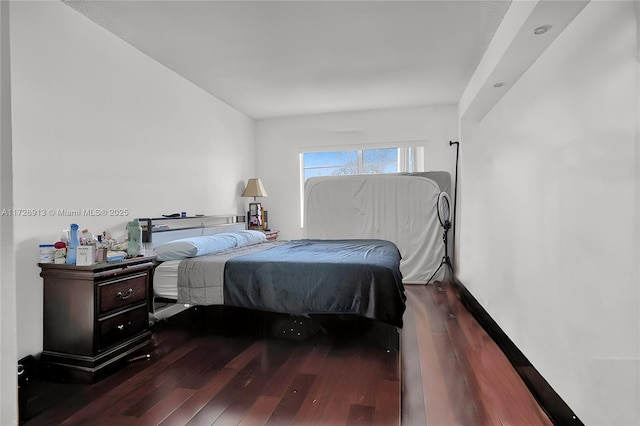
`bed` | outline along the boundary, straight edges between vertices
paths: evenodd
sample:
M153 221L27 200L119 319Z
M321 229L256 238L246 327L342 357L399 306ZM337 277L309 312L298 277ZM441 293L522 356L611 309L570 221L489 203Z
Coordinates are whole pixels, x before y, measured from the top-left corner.
M401 255L396 245L390 241L378 239L346 239L338 240L308 239L289 241L267 241L265 235L258 231L243 230L201 237L194 237L169 241L156 247L158 264L155 269L152 283L154 297L183 304L207 306L211 305L228 306L307 317L314 314L361 317L400 328L406 303L400 268Z

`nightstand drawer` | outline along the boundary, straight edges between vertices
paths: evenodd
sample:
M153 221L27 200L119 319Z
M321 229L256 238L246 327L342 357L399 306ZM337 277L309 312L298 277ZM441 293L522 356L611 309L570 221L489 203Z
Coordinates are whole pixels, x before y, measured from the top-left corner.
M147 282L148 276L146 272L145 273L133 275L99 284L99 315L116 309L125 307L147 299Z
M109 317L99 322L99 348L103 349L114 344L121 342L130 337L142 331L148 326L147 308L146 304L136 308L132 309L111 317Z

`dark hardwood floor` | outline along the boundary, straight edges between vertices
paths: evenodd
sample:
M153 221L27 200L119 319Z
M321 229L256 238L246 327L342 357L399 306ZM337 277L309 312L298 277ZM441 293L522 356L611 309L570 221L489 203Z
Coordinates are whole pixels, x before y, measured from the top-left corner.
M447 283L427 286L407 286L408 303L400 338L400 350L391 349L389 328L358 321L321 321L327 330L303 341L278 339L270 336L268 324L272 318L253 313L203 309L185 312L154 325L155 348L150 358L131 362L96 384L90 385L67 384L36 380L21 389L24 425L212 425L316 425L546 425L551 424L505 356L461 304Z

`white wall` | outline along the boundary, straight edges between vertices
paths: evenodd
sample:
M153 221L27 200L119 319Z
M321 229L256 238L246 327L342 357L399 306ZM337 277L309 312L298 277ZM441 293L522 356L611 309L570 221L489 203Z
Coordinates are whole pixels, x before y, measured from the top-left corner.
M299 154L302 149L323 147L372 146L419 141L425 141L425 170L445 170L450 172L453 180L455 163L455 147L449 147L449 140L458 140L457 106L445 106L308 115L260 120L257 124L256 170L269 196L260 200L269 213L269 226L273 229L278 229L282 238L287 239L301 238L303 234L300 225L300 175Z
M2 386L0 390L0 424L5 425L17 424L17 350L16 327L16 296L13 236L13 217L8 215L0 215L0 369L0 382ZM0 208L11 208L13 200L11 179L12 171L11 104L9 39L9 2L0 2L0 177Z
M241 194L245 180L254 174L255 122L201 90L60 2L12 2L11 33L14 193L14 207L44 209L48 215L37 217L15 217L15 237L18 313L18 356L39 353L42 349L42 287L38 265L38 243L57 241L61 231L74 222L94 233L107 229L124 238L126 222L133 218L177 212L212 214L241 213L245 210ZM128 216L84 217L53 217L49 209L91 209L128 208Z
M639 366L640 343L638 241L640 182L638 176L638 63L636 59L636 27L633 1L592 2L588 5L480 123L462 123L461 148L459 254L458 277L584 423L595 425L628 425L640 423Z

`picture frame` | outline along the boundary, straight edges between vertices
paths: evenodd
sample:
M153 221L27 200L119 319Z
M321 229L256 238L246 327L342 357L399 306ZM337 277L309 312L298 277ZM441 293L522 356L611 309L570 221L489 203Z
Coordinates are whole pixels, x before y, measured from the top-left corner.
M249 203L248 222L248 229L253 229L262 230L264 226L263 216L263 212L262 208L261 203Z

